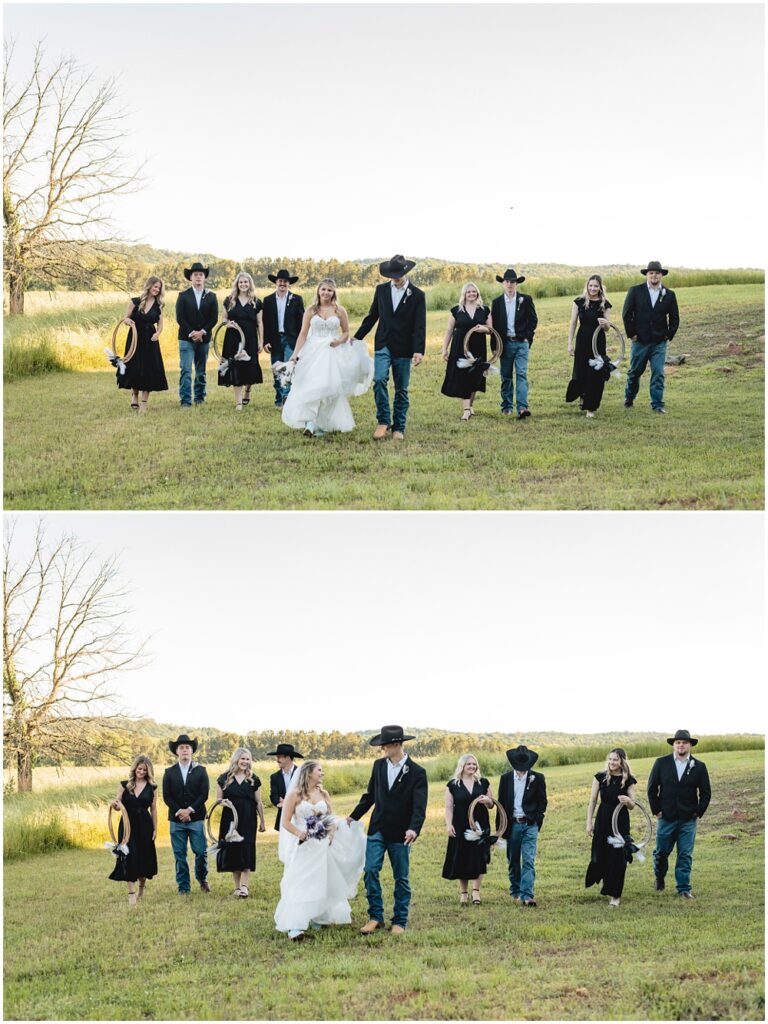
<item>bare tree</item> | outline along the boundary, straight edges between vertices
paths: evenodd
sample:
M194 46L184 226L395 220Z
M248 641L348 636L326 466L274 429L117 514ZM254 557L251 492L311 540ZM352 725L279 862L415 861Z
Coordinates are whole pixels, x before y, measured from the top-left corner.
M117 585L118 570L115 557L101 563L71 535L48 544L42 524L38 524L32 551L17 562L14 556L14 522L5 522L3 582L3 719L6 762L15 760L19 791L31 791L34 760L41 751L64 758L89 754L98 761L104 751L103 733L108 722L125 712L115 707L114 676L143 663L146 642L134 646L126 625L125 591Z
M99 83L71 57L62 57L47 65L42 44L36 46L30 71L18 81L14 81L14 44L9 43L4 50L4 146L3 171L4 247L5 273L8 281L10 313L23 314L25 288L31 276L52 286L64 278L79 279L87 285L102 272L98 255L118 240L111 230L109 204L117 195L139 188L141 167L132 167L121 148L125 138L125 111L117 106L118 92L115 78Z

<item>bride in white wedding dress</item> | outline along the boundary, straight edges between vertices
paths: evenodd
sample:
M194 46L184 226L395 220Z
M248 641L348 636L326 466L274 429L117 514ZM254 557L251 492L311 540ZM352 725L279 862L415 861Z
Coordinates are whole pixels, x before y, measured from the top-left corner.
M318 285L314 302L305 312L301 329L290 364L294 364L291 389L282 411L282 420L287 426L304 431L305 435L318 437L330 431L350 432L355 425L347 396L360 395L369 389L373 373L373 364L364 341L349 338L349 323L346 311L337 301L335 282L330 278L324 278Z
M366 838L362 824L333 816L330 796L322 786L323 768L317 761L307 760L294 776L285 798L282 810L278 854L285 866L280 888L282 895L274 914L277 931L286 932L292 940L301 940L309 927L318 929L324 925L352 923L349 900L355 896L365 861Z

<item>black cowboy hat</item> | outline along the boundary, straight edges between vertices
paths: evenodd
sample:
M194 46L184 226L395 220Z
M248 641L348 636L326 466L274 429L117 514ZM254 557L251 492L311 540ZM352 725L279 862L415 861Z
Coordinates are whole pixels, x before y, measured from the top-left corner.
M517 276L516 270L510 268L504 271L503 276L496 275L497 282L503 283L506 279L517 283L521 283L525 281L525 276Z
M535 764L539 757L538 753L531 750L524 745L519 745L518 747L507 751L506 755L511 764L516 770L521 771L529 769Z
M276 283L278 279L287 279L290 284L292 284L298 281L298 276L291 276L286 268L282 268L275 274L267 274L268 278L272 283Z
M169 741L169 748L174 755L176 755L178 745L183 744L189 744L192 748L192 752L195 753L198 746L198 739L192 739L186 734L180 734L175 741Z
M190 268L185 268L183 272L186 279L191 280L192 273L197 272L202 272L206 278L208 277L210 268L204 266L199 261L195 261Z
M379 269L382 276L394 279L402 278L416 265L416 261L406 260L403 256L398 254L393 256L390 260L380 263Z
M398 725L387 725L382 727L380 733L370 739L369 745L379 746L391 743L401 743L416 738L413 736L404 734L402 727Z
M698 739L691 736L688 730L677 730L674 736L675 737L667 738L667 742L670 746L677 740L681 740L689 742L693 747L698 743Z
M665 277L669 272L667 268L663 268L659 261L650 261L645 269L640 270L640 274L646 275L650 271L660 272Z
M299 758L303 759L304 755L296 751L292 743L278 743L275 751L267 752L267 756L271 756L286 755L292 758Z

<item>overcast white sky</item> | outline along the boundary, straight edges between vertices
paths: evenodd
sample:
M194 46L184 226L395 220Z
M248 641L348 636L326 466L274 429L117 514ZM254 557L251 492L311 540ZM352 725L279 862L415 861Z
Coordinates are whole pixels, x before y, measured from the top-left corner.
M16 36L21 62L41 35L50 54L73 53L100 76L120 75L122 97L133 111L125 126L137 158L147 157L148 188L114 206L117 223L128 236L154 245L232 257L282 255L348 258L404 253L517 266L544 260L596 266L656 259L673 266L763 266L764 5L645 4L276 4L10 4L5 6L6 36Z
M240 732L266 728L366 729L391 721L456 730L562 731L657 730L684 727L704 733L763 730L764 516L750 513L494 514L60 513L45 517L51 537L70 530L105 557L119 550L123 581L132 589L132 623L137 637L153 635L151 664L119 682L124 701L134 711L162 721L214 726ZM37 516L15 516L19 551L32 540ZM468 558L472 571L456 571Z

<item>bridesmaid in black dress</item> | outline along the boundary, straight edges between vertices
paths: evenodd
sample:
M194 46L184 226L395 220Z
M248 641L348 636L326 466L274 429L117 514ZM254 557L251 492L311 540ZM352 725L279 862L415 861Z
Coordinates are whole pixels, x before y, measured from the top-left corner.
M128 881L128 906L135 906L138 899L143 897L147 879L153 878L157 873L157 860L155 846L157 830L157 787L155 783L152 762L146 755L138 755L131 766L128 779L122 782L112 806L119 810L118 801L125 806L130 824L129 852L124 861L124 872L116 865L109 878L116 881ZM123 824L121 820L118 832L118 842L122 842ZM138 892L134 885L138 880Z
M606 354L606 330L610 321L608 310L612 307L606 296L600 275L592 275L587 281L583 294L574 300L569 328L568 343L568 354L574 356L572 378L567 387L566 401L571 402L578 398L580 408L591 419L600 405L606 380L611 376ZM594 358L592 339L597 326L604 328L598 339L597 349L605 362L600 371L589 365L589 360ZM573 338L577 319L579 324L574 353Z
M473 334L469 343L469 352L478 359L474 366L464 369L457 367L457 360L464 357L464 338L471 327L478 325L493 327L490 308L483 305L478 288L470 282L463 286L458 305L452 308L442 346L443 359L447 363L444 381L441 390L443 395L462 399L463 409L462 420L466 422L474 415L473 404L477 391L486 391L487 346L485 332Z
M160 278L151 275L147 280L141 295L130 300L124 318L126 324L135 323L137 330L137 350L126 366L124 375L117 371L117 384L119 388L131 389L131 408L143 413L147 412L149 392L168 390L159 338L163 329L164 284ZM126 341L126 354L130 344L131 336L130 332Z
M233 803L238 816L237 833L244 838L242 842L227 843L223 842L233 820L232 812L228 807L223 807L219 832L220 849L217 855L217 873L232 872L234 884L233 896L248 898L250 874L255 868L257 819L259 832L266 831L264 811L260 790L261 781L252 771L252 756L247 748L239 747L234 751L227 771L217 779L217 799L226 798Z
M586 873L585 884L586 888L603 881L601 894L609 897L609 906L619 907L627 864L624 851L609 844L608 839L613 833L611 822L615 809L619 804L624 805L618 817L618 830L623 836L630 833L629 811L634 805L636 779L631 774L625 751L621 747L609 751L604 771L597 773L594 777L587 813L586 832L592 839L591 859ZM599 793L600 802L593 828L593 816Z
M232 361L228 373L218 375L219 386L233 387L237 411L250 402L251 385L264 382L258 356L263 350L262 339L262 302L256 297L254 281L249 273L241 272L237 277L230 294L224 301L224 319L235 321L243 330L245 337L245 350L251 359ZM228 329L225 334L222 356L231 360L237 352L241 341L239 333L233 329Z
M472 881L472 904L480 905L480 876L486 873L490 857L490 844L487 840L467 841L463 835L469 827L469 806L474 799L481 797L484 801L476 807L473 815L476 823L488 831L490 827L487 807L493 806L489 780L481 776L477 760L471 753L460 756L454 776L447 784L445 802L445 818L448 837L447 849L441 877L451 880L459 880L460 905L467 905L469 901L468 884Z

